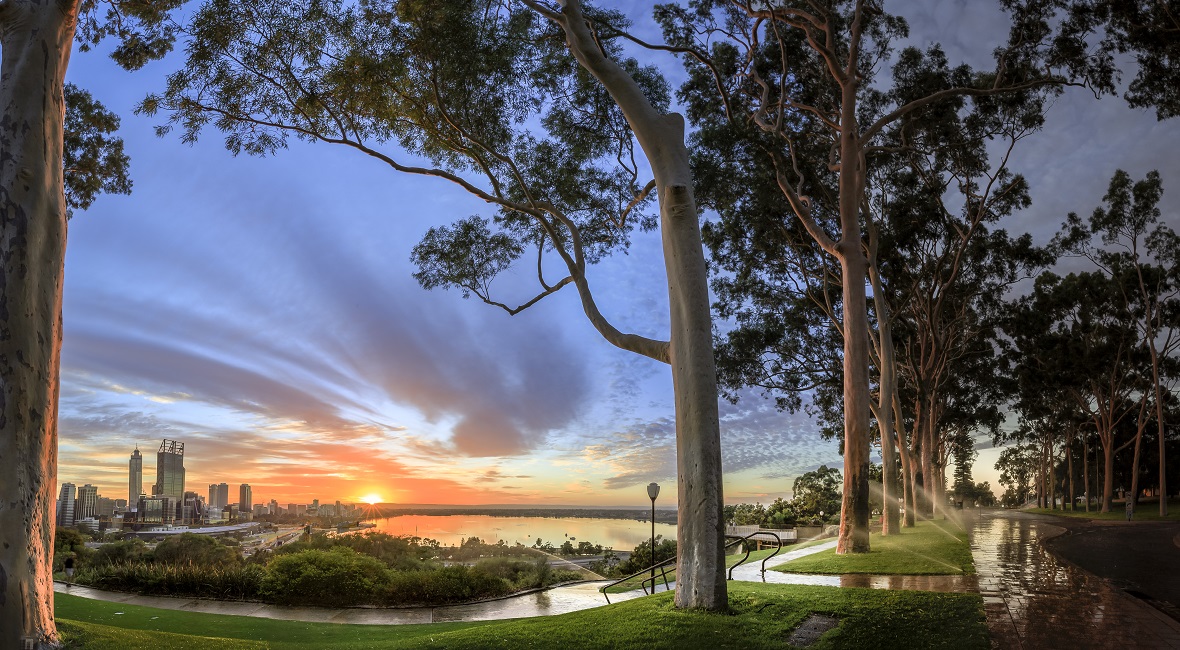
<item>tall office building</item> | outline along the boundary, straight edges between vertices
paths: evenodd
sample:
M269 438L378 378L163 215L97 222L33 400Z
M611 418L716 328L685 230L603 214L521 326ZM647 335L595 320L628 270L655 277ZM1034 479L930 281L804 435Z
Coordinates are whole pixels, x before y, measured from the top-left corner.
M221 483L217 485L217 508L222 509L230 504L229 500L229 487L227 483Z
M217 499L217 484L209 484L208 489L208 493L207 504L210 509L214 508L219 507Z
M153 491L153 495L172 497L179 503L183 498L185 490L185 469L183 465L184 444L173 440L164 439L161 444L157 456L157 478Z
M86 518L96 518L98 513L98 497L97 486L86 484L77 489L77 496L75 504L75 520L76 522Z
M58 504L57 521L57 525L61 527L70 527L74 525L75 521L75 512L76 486L72 483L63 483L60 490Z
M137 504L140 495L143 494L143 481L142 456L137 447L137 445L130 458L129 465L128 504Z
M252 511L253 504L252 499L252 490L250 484L241 484L239 492L239 511L244 513Z

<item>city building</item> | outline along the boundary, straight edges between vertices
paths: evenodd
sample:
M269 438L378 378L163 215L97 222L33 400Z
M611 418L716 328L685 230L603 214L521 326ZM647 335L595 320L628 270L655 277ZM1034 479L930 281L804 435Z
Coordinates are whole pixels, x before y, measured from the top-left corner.
M271 499L268 505L268 514L273 515L278 515L281 509L276 499Z
M157 456L157 479L153 489L153 496L163 496L170 497L177 502L183 499L185 490L185 469L183 465L184 443L172 440L164 439L161 444Z
M104 517L109 518L113 517L117 508L116 500L100 496L97 498L97 515L99 519Z
M146 523L171 524L175 521L175 513L177 500L171 497L159 495L151 496L142 495L138 500L136 522L142 524Z
M252 511L253 504L252 495L252 487L248 484L241 484L239 491L239 510L244 513Z
M221 509L228 505L229 505L229 488L228 484L223 482L217 485L217 495L216 508Z
M140 495L144 494L143 487L143 481L142 456L136 445L136 449L132 452L129 463L129 472L128 495L127 504L137 504Z
M75 522L88 518L96 518L98 505L98 487L90 484L86 484L77 489L77 493L74 516Z
M220 507L217 498L217 484L208 484L208 496L207 503L210 509Z
M58 503L57 520L58 527L72 527L75 522L76 485L72 483L63 483L60 490Z

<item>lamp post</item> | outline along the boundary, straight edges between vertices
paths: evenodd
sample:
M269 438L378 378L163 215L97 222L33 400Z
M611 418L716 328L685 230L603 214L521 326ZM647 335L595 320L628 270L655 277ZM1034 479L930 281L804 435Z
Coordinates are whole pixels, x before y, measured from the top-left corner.
M652 502L651 519L651 544L650 548L651 554L651 569L652 593L655 594L654 566L655 568L655 544L654 540L655 536L654 524L655 512L655 501L658 496L661 487L656 483L652 481L647 487L647 493Z

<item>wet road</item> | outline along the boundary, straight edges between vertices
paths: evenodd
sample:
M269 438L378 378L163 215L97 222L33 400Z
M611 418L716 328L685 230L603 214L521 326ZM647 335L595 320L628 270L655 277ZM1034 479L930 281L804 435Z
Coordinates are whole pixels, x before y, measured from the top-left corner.
M1156 610L1113 588L1100 578L1059 560L1048 551L1041 542L1064 531L1051 518L1008 511L983 514L973 528L971 542L993 647L998 648L1086 650L1092 648L1180 649L1180 624Z
M1111 581L1113 585L1139 597L1147 596L1157 608L1180 621L1180 548L1173 542L1180 534L1180 522L1152 522L1134 523L1061 520L1053 522L1067 529L1066 533L1049 541L1050 549L1059 556Z

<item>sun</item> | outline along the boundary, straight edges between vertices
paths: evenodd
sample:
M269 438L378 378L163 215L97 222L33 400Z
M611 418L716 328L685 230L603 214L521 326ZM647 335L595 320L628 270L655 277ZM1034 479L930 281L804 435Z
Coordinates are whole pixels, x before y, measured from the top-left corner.
M363 502L370 505L374 505L383 501L381 496L377 494L369 494L361 498Z

